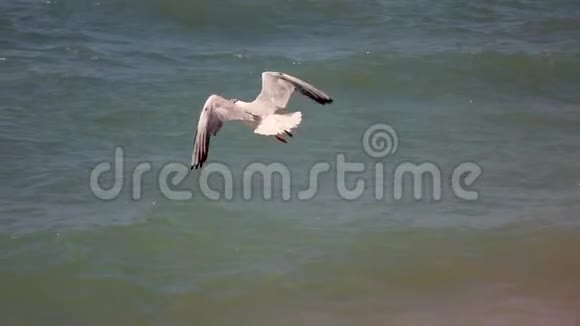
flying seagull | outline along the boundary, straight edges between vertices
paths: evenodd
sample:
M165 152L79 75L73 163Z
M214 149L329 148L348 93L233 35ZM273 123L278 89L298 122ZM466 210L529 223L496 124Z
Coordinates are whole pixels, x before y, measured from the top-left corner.
M251 128L256 134L275 137L279 142L287 143L285 136L293 137L292 130L300 124L302 117L301 112L288 113L287 105L292 95L297 91L322 105L328 104L333 102L332 98L320 90L300 79L280 72L262 72L262 88L260 94L251 103L235 99L227 99L218 95L211 95L206 101L200 114L194 141L191 169L201 168L207 160L211 135L215 136L225 121L241 121Z

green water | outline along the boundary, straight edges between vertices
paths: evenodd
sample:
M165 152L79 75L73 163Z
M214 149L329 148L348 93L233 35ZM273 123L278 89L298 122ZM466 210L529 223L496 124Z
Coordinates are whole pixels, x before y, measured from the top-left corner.
M580 308L580 169L580 92L580 5L575 1L495 1L479 4L456 1L295 1L279 2L125 1L7 1L0 2L0 323L4 325L71 324L250 325L577 325ZM179 201L166 198L157 178L167 162L189 166L195 124L204 101L212 93L251 101L260 87L261 71L286 71L318 86L333 97L334 104L322 107L305 99L292 100L290 109L303 111L304 120L287 145L254 135L243 126L231 122L212 140L209 161L230 167L234 182L232 199L210 200L199 187L200 171L191 171L173 190L190 191L194 198ZM394 199L394 170L406 163L432 162L442 174L442 199L414 199L408 187L401 200ZM285 164L292 176L291 199L284 201L280 180L273 180L271 200L264 199L259 178L249 184L256 195L246 201L242 193L244 168L254 162ZM90 171L101 162L113 160L114 149L124 148L123 191L114 200L100 200L90 191ZM377 123L389 124L398 134L397 152L378 158L369 157L361 143L365 129ZM346 201L337 188L336 170L338 154L346 154L347 161L365 163L366 171L346 177L350 190L360 178L366 181L363 195ZM453 192L450 176L461 162L475 163L484 171L469 189L480 194L478 200L462 200ZM296 194L310 185L309 170L319 162L328 162L332 170L320 177L315 197L301 201ZM132 199L132 170L145 161L153 167L143 177L142 198ZM376 200L374 165L384 164L384 198ZM210 179L211 186L223 195L220 177Z

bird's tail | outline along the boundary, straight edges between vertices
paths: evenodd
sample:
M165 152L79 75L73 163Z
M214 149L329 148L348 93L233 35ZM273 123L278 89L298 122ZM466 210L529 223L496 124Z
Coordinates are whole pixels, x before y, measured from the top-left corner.
M278 135L286 133L284 132L289 132L300 124L302 117L301 112L293 112L295 113L279 114L273 114L261 120L257 127L255 128L254 132L258 134L265 135Z

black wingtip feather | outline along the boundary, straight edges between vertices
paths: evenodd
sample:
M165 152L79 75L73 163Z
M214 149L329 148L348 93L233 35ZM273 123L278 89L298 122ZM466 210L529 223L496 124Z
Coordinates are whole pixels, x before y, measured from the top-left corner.
M333 99L327 96L323 96L320 94L318 94L309 90L305 88L299 88L299 91L304 95L310 98L316 102L322 105L329 104L333 102Z
M199 134L197 130L196 133L194 147L194 152L195 158L191 165L190 170L197 169L195 170L202 168L204 164L207 160L209 151L210 135L209 133L205 132L201 141L199 141Z
M204 141L200 146L200 150L199 150L197 159L195 163L192 167L193 168L198 169L202 168L208 157L210 140L210 135L209 133L205 133Z

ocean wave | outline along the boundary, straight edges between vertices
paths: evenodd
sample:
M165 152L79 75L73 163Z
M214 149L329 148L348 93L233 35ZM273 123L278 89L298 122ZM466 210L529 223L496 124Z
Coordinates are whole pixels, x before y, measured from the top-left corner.
M130 0L115 0L112 5L126 10L141 11L153 16L168 20L194 28L203 28L250 32L254 30L266 31L270 29L274 31L283 29L291 25L321 23L332 25L338 20L356 21L360 24L371 23L377 19L382 19L377 14L377 10L383 10L383 5L379 2L364 4L350 0L326 1L298 0L275 2L261 0L253 0L241 2L233 0L227 0L218 2L178 0L167 1L159 0L134 1Z
M467 90L480 91L490 89L499 90L503 89L507 93L517 96L524 92L528 95L534 92L551 92L562 96L575 93L571 86L580 83L580 68L578 53L508 53L496 51L469 51L457 52L453 51L419 55L407 55L393 52L361 53L326 61L324 66L325 72L329 81L352 89L365 89L372 92L380 90L410 95L433 95L445 92L458 92ZM309 67L308 63L300 67ZM319 63L311 65L319 67Z

